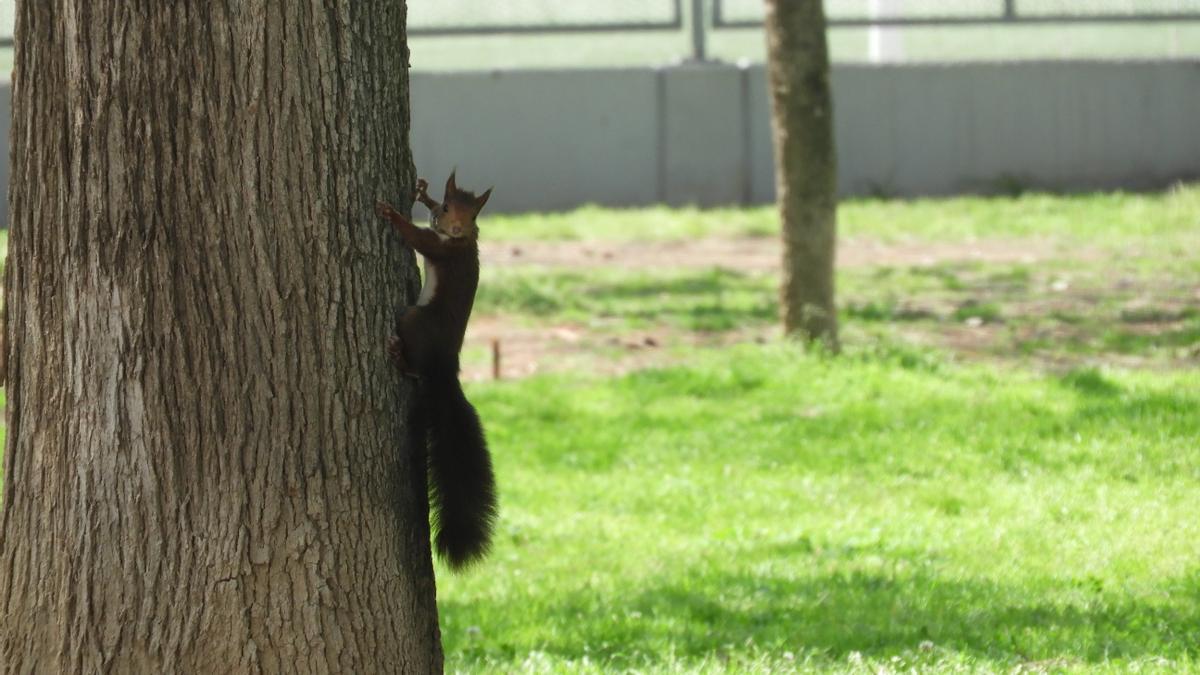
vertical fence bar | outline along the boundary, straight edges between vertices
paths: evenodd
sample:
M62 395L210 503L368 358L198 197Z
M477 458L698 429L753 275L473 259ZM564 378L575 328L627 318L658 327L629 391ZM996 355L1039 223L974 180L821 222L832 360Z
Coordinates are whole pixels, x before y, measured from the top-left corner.
M655 112L656 116L655 133L656 146L655 150L656 170L656 198L659 203L666 203L667 197L667 128L668 120L666 82L666 74L663 67L657 67L655 71Z
M737 63L739 73L740 121L741 147L742 145L740 199L743 206L750 206L753 200L754 169L753 144L752 109L750 94L750 62L744 59Z
M704 0L692 0L691 5L692 43L692 60L698 62L702 62L707 60L706 48L706 31L707 27L705 21Z
M1005 20L1011 21L1016 19L1016 0L1004 0L1004 13L1003 15Z
M883 23L889 20L904 17L903 0L868 0L868 16L872 23L868 29L868 58L871 63L898 62L903 60L903 34L894 26L890 26Z

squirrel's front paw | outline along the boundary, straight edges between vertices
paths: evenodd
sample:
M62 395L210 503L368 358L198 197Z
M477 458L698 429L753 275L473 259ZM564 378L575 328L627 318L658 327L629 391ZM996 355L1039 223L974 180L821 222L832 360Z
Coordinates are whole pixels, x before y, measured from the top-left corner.
M376 201L375 206L375 214L382 217L387 217L395 213L395 210L387 203L383 201Z
M418 178L416 182L416 188L417 194L422 195L426 194L428 187L428 182L422 178Z

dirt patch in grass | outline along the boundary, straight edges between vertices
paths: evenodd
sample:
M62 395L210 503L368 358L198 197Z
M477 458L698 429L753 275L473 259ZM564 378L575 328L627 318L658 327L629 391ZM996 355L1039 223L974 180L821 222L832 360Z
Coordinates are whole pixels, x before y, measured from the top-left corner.
M1082 364L1166 368L1195 368L1200 362L1200 283L1151 270L1122 274L1115 272L1117 260L1100 249L1072 246L1049 239L1003 239L947 244L916 242L889 243L847 237L840 242L839 266L854 283L840 293L844 313L843 334L848 345L895 341L944 350L954 358L1021 362L1050 370L1068 369ZM502 378L518 378L548 372L622 373L642 368L686 362L691 349L780 339L779 326L760 318L732 330L702 331L667 325L637 328L610 316L570 322L519 315L475 316L469 329L463 361L465 377L475 380L492 378L494 344L498 346ZM709 238L690 241L637 243L537 242L485 246L484 266L649 271L724 268L755 275L775 275L781 255L779 241L769 238ZM912 278L933 280L913 287Z
M781 336L777 327L750 327L733 331L698 332L662 327L634 330L618 330L572 323L560 323L548 325L531 325L508 316L483 316L472 319L462 360L464 379L475 381L494 378L495 354L499 352L499 374L502 379L517 379L537 374L575 371L606 375L617 375L648 367L669 365L686 362L688 351L698 347L717 347L749 342L765 343Z
M481 253L484 266L510 266L533 265L553 267L618 267L630 269L693 268L725 267L750 272L766 272L778 269L782 256L782 245L779 239L771 237L750 237L728 238L710 237L692 240L649 242L557 242L483 243ZM934 244L925 241L887 242L865 238L846 237L839 241L838 260L839 267L932 265L955 261L994 263L1031 263L1048 258L1095 259L1099 252L1086 248L1068 248L1052 239L995 239Z

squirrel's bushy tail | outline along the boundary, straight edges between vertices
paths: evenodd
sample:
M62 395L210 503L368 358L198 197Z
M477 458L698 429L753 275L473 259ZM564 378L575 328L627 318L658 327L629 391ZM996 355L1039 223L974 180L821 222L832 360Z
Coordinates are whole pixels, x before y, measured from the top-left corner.
M460 569L483 557L489 549L492 530L497 514L497 500L492 465L480 419L465 395L458 379L457 359L452 363L432 365L422 372L422 407L427 424L431 509L436 549L452 569Z

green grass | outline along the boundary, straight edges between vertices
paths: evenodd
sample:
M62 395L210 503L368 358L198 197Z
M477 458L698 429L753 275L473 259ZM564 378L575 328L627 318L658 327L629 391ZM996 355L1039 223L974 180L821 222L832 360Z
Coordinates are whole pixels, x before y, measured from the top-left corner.
M861 199L843 201L838 208L839 231L842 236L872 238L890 242L905 241L957 242L979 239L1005 239L1041 237L1070 242L1072 246L1124 247L1135 243L1143 253L1184 252L1200 247L1200 186L1193 185L1153 194L1105 193L1070 195L1027 194L1017 197L971 197L907 200ZM592 206L564 213L487 216L481 226L483 237L490 241L549 240L675 240L705 236L775 236L779 227L774 207L702 209L689 208L607 209Z
M503 513L495 555L467 576L441 576L442 629L450 668L466 671L787 671L800 668L1008 670L1023 663L1051 660L1065 669L1194 668L1200 655L1200 562L1200 392L1195 374L1155 375L1087 369L1056 378L947 364L931 353L884 349L831 359L778 345L702 354L689 367L642 372L617 379L543 378L473 387L470 393L488 426L502 489Z
M495 555L469 576L441 576L442 625L450 669L467 672L846 672L1200 671L1200 376L1192 365L1200 342L1200 311L1193 296L1200 267L1200 190L1192 186L1159 195L1100 195L845 202L838 211L843 235L916 246L1004 239L1041 246L1038 263L955 261L842 269L838 279L846 354L833 359L777 344L697 351L681 366L606 379L574 375L475 385L469 391L489 429L502 489L503 515ZM651 327L717 332L774 324L777 277L722 268L626 270L613 267L485 269L477 310L543 326L567 321L618 333ZM601 210L496 220L488 235L511 240L630 240L772 235L776 224L770 208L740 210ZM1015 357L1002 366L960 364L948 352L903 346L914 331L936 337L966 330L990 331L993 351ZM1060 362L1100 364L1126 355L1173 367L1142 372Z
M711 209L658 207L622 209L588 206L566 212L507 215L492 215L481 218L481 238L491 241L559 241L614 240L620 241L677 240L708 236L769 236L778 232L776 217L770 207Z
M1133 194L1127 193L1101 193L1070 195L1026 194L1015 197L968 197L945 199L851 201L839 210L839 224L843 235L875 237L887 241L918 241L943 242L1040 237L1069 242L1072 247L1123 247L1136 243L1140 252L1185 251L1200 244L1200 185L1174 188L1164 193Z

